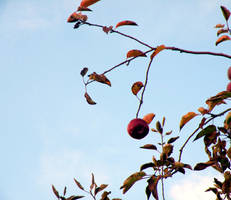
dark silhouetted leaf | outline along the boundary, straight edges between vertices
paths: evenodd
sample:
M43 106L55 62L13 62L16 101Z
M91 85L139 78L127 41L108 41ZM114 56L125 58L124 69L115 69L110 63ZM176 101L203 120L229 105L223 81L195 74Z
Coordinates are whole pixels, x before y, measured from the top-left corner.
M59 194L55 187L54 186L53 184L52 187L53 192L57 198L60 198Z
M63 196L67 195L66 194L67 189L66 185L63 192Z
M148 168L156 166L153 164L155 163L150 163L152 162L144 164L140 167L140 171L142 171Z
M134 184L136 182L142 179L146 174L145 172L141 171L142 172L137 172L131 175L124 181L123 186L120 187L120 189L123 189L123 194L125 194Z
M121 26L130 25L137 26L137 23L134 22L129 20L124 20L126 21L122 21L116 24L116 28L117 28Z
M153 150L157 150L157 147L155 145L151 144L147 144L141 147L140 148Z
M221 9L225 19L226 19L227 22L229 18L231 13L230 12L226 7L222 6L221 5Z
M163 132L162 126L161 125L159 121L157 121L156 124L156 128L158 132L162 134Z
M189 112L181 118L180 125L180 130L183 128L186 123L187 123L196 116L199 115L193 112Z
M157 187L158 189L157 185L158 187L158 182L161 178L160 176L156 177L157 176L153 176L146 182L148 182L148 186L147 186L149 191L151 191L153 197L157 200L160 198L158 198L158 194ZM146 190L147 192L147 189Z
M77 186L82 190L84 190L83 186L74 178L74 180Z
M108 185L106 184L101 184L100 186L95 189L95 195L99 192L105 189Z
M164 127L166 118L164 117L163 116L162 123L162 127Z
M219 189L220 188L221 190L222 186L222 181L221 183L218 179L214 178L214 183L215 181L216 187L217 185Z
M90 186L90 192L96 185L94 177L94 174L92 172L91 176L92 174L92 182Z
M206 191L205 189L205 192L211 191L215 194L217 194L218 190L215 188L210 187L210 189L209 187Z
M202 137L215 131L216 131L216 126L212 125L210 125L208 126L198 133L196 137L193 141L197 140Z
M83 76L84 77L88 71L88 68L84 67L81 71L80 73L82 77Z
M151 192L148 186L147 186L145 191L147 198L147 200L149 200L151 193Z
M219 36L219 35L224 33L228 33L228 29L219 29L217 32L217 36Z
M88 94L87 91L84 96L85 96L86 100L88 103L88 104L93 105L97 104L95 103L97 102L94 102Z
M170 138L167 143L169 144L174 142L180 137L178 136L176 137Z
M204 163L200 163L196 164L196 166L194 168L194 170L198 171L208 168L206 167L210 167L206 164Z
M89 75L89 79L94 80L101 83L106 84L110 86L111 86L111 83L104 74L100 74L100 75L95 72L93 72L93 73Z
M78 11L92 11L92 10L86 7L83 7L79 6L77 10Z
M99 200L109 200L108 196L111 192L104 191L102 195L101 194L101 199Z
M166 131L166 135L171 135L173 131L172 130L167 132Z
M85 196L73 196L75 195L71 196L65 200L74 200L83 198Z

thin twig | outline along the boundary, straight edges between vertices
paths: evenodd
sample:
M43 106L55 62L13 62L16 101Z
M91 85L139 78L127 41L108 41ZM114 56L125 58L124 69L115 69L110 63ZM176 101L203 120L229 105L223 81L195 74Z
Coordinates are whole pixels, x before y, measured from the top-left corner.
M146 74L145 82L142 92L140 101L136 115L136 117L137 119L141 108L142 102L143 104L144 92L145 92L148 81L148 77L150 68L153 60L153 58L151 58L147 69Z
M200 124L196 130L195 128L195 130L188 138L180 149L179 151L180 151L179 157L178 161L180 162L181 160L182 154L185 147L189 141L200 128ZM213 114L204 124L204 125L208 124L208 123L216 118L221 116L230 111L231 111L231 108L228 109L218 114Z

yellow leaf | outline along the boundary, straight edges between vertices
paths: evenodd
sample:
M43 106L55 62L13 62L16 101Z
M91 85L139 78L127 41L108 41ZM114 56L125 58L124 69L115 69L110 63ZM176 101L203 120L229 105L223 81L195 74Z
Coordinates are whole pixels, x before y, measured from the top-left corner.
M224 28L225 25L223 24L218 24L213 28Z
M184 125L196 116L199 115L193 112L189 112L181 118L180 125L180 131L184 126Z
M85 7L86 8L91 5L94 4L100 0L82 0L80 4L80 7Z
M153 53L151 54L150 58L152 59L161 51L165 49L165 45L159 45L161 46L157 46L157 47Z
M131 50L127 52L127 58L134 57L139 57L137 56L146 57L146 56L142 51L134 49L135 50Z
M143 83L139 81L137 82L136 82L133 84L131 89L133 94L136 95L137 95L137 94L143 86Z
M87 91L84 96L85 96L86 100L88 103L88 104L93 105L97 104L95 103L97 102L94 102L88 94Z
M150 124L155 116L155 114L154 113L150 113L146 115L143 117L143 120L148 124Z
M231 40L231 38L229 36L225 35L224 35L219 38L218 39L215 44L216 44L216 46L222 42L229 40Z
M106 84L110 86L111 86L111 82L108 80L104 74L100 74L100 75L95 72L93 72L93 73L89 75L89 79L94 80L98 82Z
M116 28L121 26L128 25L133 25L137 26L137 23L132 21L126 20L124 21L120 21L122 22L117 23Z
M198 111L203 115L208 113L209 111L206 109L202 107L198 108Z

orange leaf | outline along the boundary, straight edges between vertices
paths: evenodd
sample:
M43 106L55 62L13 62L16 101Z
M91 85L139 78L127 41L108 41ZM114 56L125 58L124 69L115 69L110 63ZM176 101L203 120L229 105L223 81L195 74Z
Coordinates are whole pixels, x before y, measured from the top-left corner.
M155 114L154 113L150 113L146 115L143 117L143 120L148 124L150 124L155 116Z
M80 4L80 7L85 7L85 8L93 4L94 4L100 0L82 0Z
M146 56L142 51L134 49L135 50L131 50L127 52L127 58L134 57L139 57L137 56L146 57Z
M124 20L126 21L122 21L118 23L117 22L116 28L120 26L129 25L133 25L138 26L137 23L133 22L134 21Z
M224 28L225 25L223 24L218 24L213 28Z
M152 59L161 51L165 49L165 45L159 45L161 46L157 46L157 47L153 53L151 54L150 58Z
M111 82L107 79L105 75L102 74L100 75L95 72L92 73L94 74L89 75L89 79L95 80L95 81L106 84L110 86L111 86Z
M143 86L143 83L139 81L137 82L136 82L133 84L131 89L133 94L136 95L137 95L137 94Z
M95 103L97 102L94 102L88 94L87 91L84 96L85 96L86 100L88 103L88 104L93 105L97 104Z
M229 40L231 40L231 38L229 36L225 35L224 35L219 38L218 39L215 44L216 44L216 47L219 43Z
M208 113L209 111L206 109L202 107L198 108L198 111L203 115Z
M181 118L180 125L180 131L184 126L185 124L196 116L199 115L193 112L189 112Z
M78 21L78 20L87 21L88 17L85 15L80 14L82 13L77 13L75 12L71 14L68 19L67 22L72 23Z

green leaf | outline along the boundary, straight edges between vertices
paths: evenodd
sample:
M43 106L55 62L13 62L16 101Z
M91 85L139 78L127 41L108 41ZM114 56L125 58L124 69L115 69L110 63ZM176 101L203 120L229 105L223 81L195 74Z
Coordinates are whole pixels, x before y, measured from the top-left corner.
M134 184L136 182L140 180L145 176L146 176L146 173L144 172L137 172L131 175L124 181L123 186L120 187L120 189L123 189L123 194L125 194Z
M178 135L177 137L173 137L169 139L167 143L169 144L175 142L179 137Z
M216 126L212 125L210 125L208 126L198 133L196 137L193 141L198 140L200 138L213 132L216 131Z

